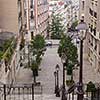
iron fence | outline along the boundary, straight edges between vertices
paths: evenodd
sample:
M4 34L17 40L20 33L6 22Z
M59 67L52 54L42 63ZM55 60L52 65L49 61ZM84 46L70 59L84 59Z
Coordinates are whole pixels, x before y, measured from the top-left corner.
M5 85L1 85L0 88L0 100L36 100L34 98L34 94L38 94L41 95L42 93L42 86L41 85L27 84L15 84L11 85L7 84L3 84Z
M86 96L88 99L89 100L100 100L100 88L98 88L94 91L88 92L86 92Z
M95 91L87 92L85 90L84 95L84 96L83 100L100 100L100 87L98 87L98 89L97 87ZM67 100L77 100L77 95L78 91L77 93L77 87L74 85L72 85L66 92L66 96Z

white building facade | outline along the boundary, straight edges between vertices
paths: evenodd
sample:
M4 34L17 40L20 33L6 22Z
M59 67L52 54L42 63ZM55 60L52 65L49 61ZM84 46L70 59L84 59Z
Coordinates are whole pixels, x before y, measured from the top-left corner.
M91 65L91 67L93 67L95 71L100 72L100 10L99 12L100 8L100 0L80 0L80 18L84 18L85 21L89 27L89 31L87 37L87 44L89 45L86 45L87 50L86 50L88 55L87 56L89 61Z

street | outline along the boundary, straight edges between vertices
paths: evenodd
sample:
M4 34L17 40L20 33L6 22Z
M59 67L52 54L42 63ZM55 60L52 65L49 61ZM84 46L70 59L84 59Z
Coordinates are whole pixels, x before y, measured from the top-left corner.
M62 66L61 61L57 53L57 47L53 47L51 48L47 48L47 50L44 57L43 56L43 60L40 67L41 69L40 73L39 74L38 80L40 80L43 86L43 93L47 94L51 94L54 93L54 80L55 82L54 77L54 73L56 64L59 64L60 68L59 75L60 73L59 77L60 75L60 86L62 83L61 84L62 80Z
M43 91L42 91L44 100L48 100L50 96L50 100L52 98L56 98L53 100L57 100L55 99L57 98L54 93L55 85L54 73L56 64L59 64L60 68L59 75L59 79L60 83L59 81L60 87L62 83L62 67L61 60L58 55L57 52L57 50L58 46L53 46L55 47L47 47L47 49L44 56L43 57L40 67L41 70L39 71L39 75L36 80L38 81L36 82L41 82L42 88L43 86ZM21 67L21 71L20 69L19 74L16 80L17 84L19 82L23 83L27 83L32 82L33 78L32 80L33 76L32 78L32 71L29 69ZM35 97L38 98L38 96Z
M50 100L48 99L52 100L53 97L54 100L58 99L57 100L61 98L57 98L54 93L55 88L55 84L54 73L56 64L59 64L60 68L59 75L59 83L60 85L58 86L61 86L63 81L62 80L62 74L63 76L62 69L62 65L61 60L58 55L57 53L57 49L58 47L56 44L55 46L49 47L48 46L44 56L43 57L41 64L39 68L40 69L39 72L39 76L36 78L37 82L40 82L42 86L43 90L42 88L42 96L40 100ZM92 81L99 82L99 78L97 77L99 77L98 73L94 73L96 72L91 67L88 62L86 58L85 57L84 55L84 65L82 66L84 66L83 70L84 68L83 73L83 82L86 83L90 81ZM32 71L31 70L27 68L21 67L20 72L19 70L19 74L16 80L17 84L19 82L24 83L28 83L33 81ZM75 76L73 76L76 83L78 82L78 78L79 74L78 76L79 71L78 73L79 69L78 71L77 69L73 71L73 75ZM39 99L41 95L35 95L35 100L39 100ZM79 46L78 47L79 49ZM88 74L89 73L91 74Z

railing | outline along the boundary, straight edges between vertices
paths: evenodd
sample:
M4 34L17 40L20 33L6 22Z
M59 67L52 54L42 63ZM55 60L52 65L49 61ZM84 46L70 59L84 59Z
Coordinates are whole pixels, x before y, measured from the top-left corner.
M100 88L98 88L94 91L90 92L86 92L86 98L89 100L100 100Z
M7 84L6 85L4 84L0 86L0 100L36 100L34 98L34 94L38 94L41 95L42 93L42 86L41 85L27 84L15 84L11 85Z
M95 91L88 92L84 91L84 95L83 93L84 97L83 100L100 100L100 87L97 87ZM65 94L66 94L66 96L67 100L77 100L77 85L73 84L75 85L73 85L67 90Z

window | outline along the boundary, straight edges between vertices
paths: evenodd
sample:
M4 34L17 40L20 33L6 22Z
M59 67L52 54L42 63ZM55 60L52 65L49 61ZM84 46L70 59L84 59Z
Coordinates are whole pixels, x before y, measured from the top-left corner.
M97 18L97 12L94 12L94 17Z
M85 1L82 1L82 10L84 10L84 7Z
M33 39L34 35L33 30L31 33L31 39Z
M93 29L93 25L90 26L90 30L92 33Z
M31 11L31 19L35 18L33 16L33 11Z
M95 44L94 49L97 50L97 41L95 39Z
M89 9L89 12L92 17L93 15L93 11L90 7Z
M99 34L99 39L100 37L100 32Z
M96 26L93 30L94 35L96 36Z
M30 8L33 8L33 0L31 0L31 3Z
M100 43L99 45L99 56L100 54Z

